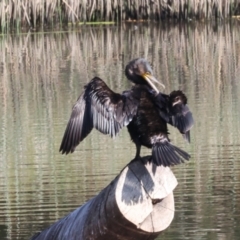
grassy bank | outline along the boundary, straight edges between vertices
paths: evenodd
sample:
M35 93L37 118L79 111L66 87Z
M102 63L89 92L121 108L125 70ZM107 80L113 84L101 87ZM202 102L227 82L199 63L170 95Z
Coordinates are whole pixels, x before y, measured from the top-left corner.
M113 21L115 22L131 20L157 20L173 18L176 19L199 19L224 18L239 14L240 12L240 5L239 0L168 0L170 1L162 0L92 0L0 0L0 23L1 31L13 28L18 29L22 27L33 28L47 26L54 26L57 24L61 24L82 22Z

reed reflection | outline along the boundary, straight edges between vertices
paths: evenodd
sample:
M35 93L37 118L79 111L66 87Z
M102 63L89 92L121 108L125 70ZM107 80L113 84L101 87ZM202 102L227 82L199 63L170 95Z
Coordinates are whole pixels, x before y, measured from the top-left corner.
M196 25L174 26L169 27L156 25L147 26L143 24L136 29L133 24L120 27L106 27L90 28L84 27L78 32L14 35L3 36L0 47L1 54L0 91L0 224L3 228L3 239L25 239L66 214L99 192L125 165L128 160L134 158L135 150L127 146L132 146L128 134L125 130L114 141L93 131L91 137L82 142L82 147L73 155L63 156L57 151L70 113L69 108L72 104L85 84L96 75L105 79L109 87L119 92L131 87L123 75L124 67L131 58L143 57L152 63L154 71L159 80L165 84L167 92L178 88L186 92L193 115L197 116L191 135L191 145L186 145L175 129L170 129L170 137L178 146L187 150L192 156L190 163L173 168L179 183L175 192L176 208L175 219L169 229L162 235L160 239L193 239L197 237L212 239L227 236L231 239L237 239L239 232L239 197L238 184L240 180L239 149L239 121L240 91L238 78L240 71L239 49L240 45L240 35L237 26L223 25L216 29L211 26ZM146 149L141 155L150 153Z

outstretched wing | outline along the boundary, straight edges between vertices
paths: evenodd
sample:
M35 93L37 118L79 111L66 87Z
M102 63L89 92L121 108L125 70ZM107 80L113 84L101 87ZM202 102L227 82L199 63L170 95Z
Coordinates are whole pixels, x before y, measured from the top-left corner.
M192 127L194 123L192 113L189 109L188 106L181 103L180 103L176 105L175 105L170 113L171 115L169 119L169 124L170 124L175 127L182 133L184 138L189 142L190 142L190 130Z
M189 108L187 104L187 100L186 96L181 92L183 91L177 90L179 91L174 91L169 94L171 95L168 95L160 93L155 96L156 98L156 104L158 107L160 115L166 122L177 128L182 133L184 138L189 142L190 142L190 130L192 127L194 123L192 113Z
M120 130L122 128L128 124L136 113L138 105L138 100L134 98L131 90L123 92L123 94L118 94L113 92L104 82L104 81L97 77L95 77L86 85L83 93L82 93L73 107L71 115L64 134L60 148L60 152L67 154L74 151L76 146L89 134L93 127L100 131L102 133L111 135L113 138Z

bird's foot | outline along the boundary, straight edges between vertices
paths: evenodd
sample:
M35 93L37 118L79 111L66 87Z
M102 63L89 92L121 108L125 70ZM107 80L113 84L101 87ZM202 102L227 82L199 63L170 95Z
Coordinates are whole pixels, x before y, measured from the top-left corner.
M145 165L149 162L151 161L151 156L141 158L143 157L140 156L135 156L135 158L128 163L120 172L121 175L122 171L132 163L136 162L134 161L139 161L144 165Z
M143 159L141 156L137 156L128 164L130 164L136 161L141 161L143 165L146 165L149 160L149 159L145 157Z

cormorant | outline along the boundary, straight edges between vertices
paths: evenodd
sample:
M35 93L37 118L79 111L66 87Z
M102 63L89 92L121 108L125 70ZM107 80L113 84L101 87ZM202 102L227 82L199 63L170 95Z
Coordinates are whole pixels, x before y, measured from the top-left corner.
M168 135L167 123L177 127L181 133L186 135L186 139L189 139L189 131L193 123L192 115L186 104L187 102L185 95L180 91L175 91L168 95L160 93L153 83L153 81L165 86L157 81L148 62L142 58L132 60L128 63L125 70L126 77L135 84L130 90L125 91L121 94L115 93L106 85L104 81L97 77L95 77L86 85L84 90L73 107L71 115L64 134L60 148L60 152L67 154L74 151L76 147L91 131L94 127L102 133L111 135L113 137L126 125L132 140L135 144L137 149L135 159L140 159L140 150L142 145L152 149L152 156L153 162L157 165L169 166L178 164L185 161L183 159L189 160L190 155L184 151L170 143Z

